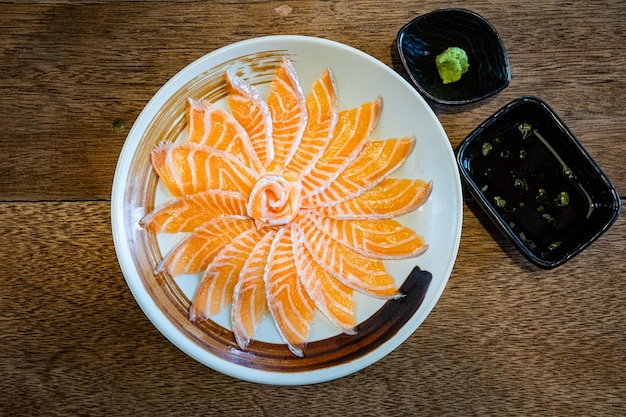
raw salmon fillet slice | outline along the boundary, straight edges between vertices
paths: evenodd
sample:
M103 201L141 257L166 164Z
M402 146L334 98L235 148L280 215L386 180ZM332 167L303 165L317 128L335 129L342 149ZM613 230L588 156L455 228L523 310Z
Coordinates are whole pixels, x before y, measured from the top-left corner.
M217 217L228 215L238 215L245 216L247 199L240 192L219 190L209 190L167 201L142 218L139 225L154 233L164 232L168 233L189 232Z
M217 189L237 191L248 195L255 181L255 172L247 167L242 160L224 151L195 143L186 142L181 144L164 143L157 146L151 153L151 159L153 167L170 192L176 197L197 193L213 189Z
M289 227L284 227L278 231L271 246L267 262L268 267L265 273L264 280L266 291L266 297L269 309L281 336L295 355L302 357L305 348L313 318L314 310L314 304L300 280L297 271L298 267L294 260L292 235Z
M257 244L251 250L240 273L232 298L231 323L235 338L240 348L245 349L255 336L257 325L261 322L268 311L266 299L265 278L265 272L268 267L268 257L275 233L272 229L259 239Z
M242 160L246 166L256 172L260 171L262 167L259 158L254 150L247 132L241 126L229 113L204 100L198 100L188 99L188 141L198 143L217 149L224 151Z
M353 162L335 179L327 186L314 191L307 196L302 203L302 207L321 207L335 204L355 197L371 189L388 177L404 163L414 148L415 138L403 138L401 139L390 139L382 141L369 141Z
M396 298L400 296L395 280L386 270L381 260L367 257L356 252L332 239L327 239L322 232L311 223L300 220L295 226L307 249L318 264L334 277L349 287L374 297L388 299Z
M231 303L234 297L235 287L239 281L241 272L251 255L258 252L257 245L259 241L265 237L273 235L265 230L255 228L251 228L244 231L223 247L211 261L193 297L190 313L190 321L202 321L220 312L223 308Z
M347 334L355 334L356 318L356 305L352 289L338 280L319 265L314 259L301 240L296 229L292 227L292 233L297 235L291 238L296 244L294 250L294 256L298 275L306 290L318 310L335 326Z
M156 273L166 272L173 276L184 274L192 274L205 271L213 259L223 247L239 235L254 226L254 221L244 216L227 216L216 218L195 230L170 250L157 267Z
M327 146L334 133L338 117L336 86L333 73L327 68L313 84L310 92L306 99L307 121L301 142L289 163L285 168L286 172L299 179L304 175L308 174Z
M352 199L327 207L322 207L314 210L316 214L341 220L373 220L394 218L408 213L418 208L426 201L432 190L432 183L421 180L400 179L388 178L382 182L376 187Z
M274 158L268 169L269 173L282 169L291 159L298 148L307 122L307 116L306 103L297 73L291 62L287 59L283 59L277 69L271 85L267 103L272 120L272 136L274 148Z
M392 219L370 220L339 220L327 217L312 216L309 218L317 228L327 236L345 246L367 257L382 259L403 259L421 255L428 247L421 236L417 235L413 230Z
M377 123L383 100L379 98L374 101L365 103L355 109L339 112L336 128L333 136L310 172L302 178L303 191L305 196L318 193L325 188L337 178L357 156L366 144L370 135Z
M227 71L226 78L228 89L228 104L234 117L248 134L250 142L260 161L263 167L267 167L274 158L274 149L272 135L272 120L267 103L262 99L257 89L242 78L238 77Z

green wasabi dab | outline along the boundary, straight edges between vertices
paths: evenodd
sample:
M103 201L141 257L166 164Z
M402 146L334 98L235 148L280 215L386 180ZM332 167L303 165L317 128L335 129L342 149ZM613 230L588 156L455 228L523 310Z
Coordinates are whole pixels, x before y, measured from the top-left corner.
M469 67L468 57L465 51L458 47L450 47L436 57L436 66L440 76L444 84L452 83L460 80L462 75L468 71Z

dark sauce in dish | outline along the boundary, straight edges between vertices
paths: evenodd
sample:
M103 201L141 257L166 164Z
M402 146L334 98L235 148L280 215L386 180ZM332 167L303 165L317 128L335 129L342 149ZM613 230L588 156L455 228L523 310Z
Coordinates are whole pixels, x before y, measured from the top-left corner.
M603 234L618 218L621 208L620 198L613 184L555 112L541 98L524 96L509 103L480 124L455 150L462 179L470 192L498 227L531 262L542 268L554 268L571 259Z
M476 143L480 148L480 154L476 154L469 164L469 173L479 189L505 222L526 246L534 252L543 253L558 250L564 240L568 239L586 219L590 217L594 207L590 197L579 183L576 175L572 170L551 147L539 130L528 123L522 122L513 125L493 136L480 138Z

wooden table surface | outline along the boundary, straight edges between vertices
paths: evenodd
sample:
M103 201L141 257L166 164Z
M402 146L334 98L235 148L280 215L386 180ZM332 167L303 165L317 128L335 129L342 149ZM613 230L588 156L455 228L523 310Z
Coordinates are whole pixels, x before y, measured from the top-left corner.
M79 1L0 2L0 126L0 416L60 415L121 416L249 415L460 416L477 415L626 416L626 223L622 215L605 235L569 263L548 272L531 266L497 231L466 196L462 237L454 270L439 302L421 327L391 354L364 370L337 380L310 386L280 387L238 381L199 364L166 340L147 319L131 295L116 260L110 225L110 196L116 161L131 126L152 95L184 66L207 53L232 42L269 34L297 34L323 37L354 46L402 72L393 50L396 33L407 21L428 11L451 6L468 7L487 18L497 29L508 49L513 77L510 86L495 97L468 108L436 112L454 148L481 121L515 97L531 94L543 98L557 111L622 193L626 193L626 1L620 0L518 2L514 1L263 1Z

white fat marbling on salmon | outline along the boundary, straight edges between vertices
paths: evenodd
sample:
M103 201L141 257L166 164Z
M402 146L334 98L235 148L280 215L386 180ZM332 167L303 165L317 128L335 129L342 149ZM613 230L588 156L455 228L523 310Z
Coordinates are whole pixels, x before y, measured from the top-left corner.
M316 209L315 212L319 215L341 220L371 220L395 218L415 210L425 202L432 190L432 183L419 180L397 179L386 179L376 187L352 199L333 205Z
M226 216L216 218L196 229L171 249L164 257L157 267L156 273L167 272L173 276L196 273L204 271L223 246L230 242L240 234L254 226L254 221L244 216Z
M365 103L357 108L341 112L338 117L338 121L334 135L311 171L302 178L302 186L306 197L323 191L337 178L341 175L344 171L357 157L368 141L370 135L377 123L383 100L379 98L373 102Z
M257 154L254 149L247 132L244 129L231 114L207 101L189 99L188 102L190 115L189 130L189 141L203 144L229 153L243 160L247 167L258 173L261 172L262 165Z
M275 234L275 230L265 231L262 236L250 250L243 266L240 271L232 297L231 324L236 340L240 348L245 349L256 334L256 327L262 320L267 312L266 295L264 277L271 245Z
M239 192L220 190L209 190L167 201L156 208L142 218L140 222L141 226L153 232L165 232L169 233L190 232L216 217L227 215L246 215L246 208L247 198Z
M325 238L324 234L310 222L299 221L295 226L300 228L299 232L303 237L304 244L316 262L329 273L346 285L356 290L377 298L394 298L399 297L397 287L393 278L386 271L382 261L364 256L344 246L332 239Z
M327 69L313 84L310 92L306 99L307 121L302 139L289 163L285 166L285 171L300 179L309 173L328 145L334 133L338 118L337 99L335 80L331 71Z
M421 255L428 248L422 237L417 235L412 229L404 226L392 219L385 219L373 221L369 220L340 220L312 215L308 218L317 228L330 238L335 240L358 253L365 256L378 259L404 259Z
M165 183L166 187L176 196L181 196L201 192L212 189L217 189L237 191L247 195L254 184L256 175L241 159L228 153L228 152L197 143L188 142L181 144L163 143L155 148L151 154L153 166Z
M321 187L315 192L303 198L303 208L330 206L354 198L373 188L397 170L406 160L414 148L415 138L404 138L402 139L391 139L383 141L369 141L354 161L344 170L342 174L325 187Z
M356 317L355 312L355 302L352 288L348 287L325 270L315 261L310 253L305 247L301 230L294 226L291 231L294 244L294 257L298 275L308 294L314 302L317 309L335 326L348 334L355 334Z
M266 231L255 228L249 228L237 236L220 250L208 266L193 297L190 313L190 321L202 321L213 315L217 314L222 308L232 302L235 286L239 280L240 273L251 254L256 252L257 243L266 235Z
M267 103L273 122L272 135L274 147L274 158L267 171L271 172L279 170L288 164L293 157L300 144L308 118L304 94L296 70L288 59L283 59L272 82Z
M274 158L274 148L272 134L273 128L271 115L267 104L261 97L257 89L245 80L227 71L226 78L229 89L228 103L234 117L248 134L251 145L258 157L262 166L266 168Z
M303 350L307 340L313 318L314 304L299 279L294 259L293 246L291 239L290 227L283 227L277 232L270 249L264 281L266 290L266 297L271 314L277 324L280 335L288 345L290 350L297 356L303 356Z

